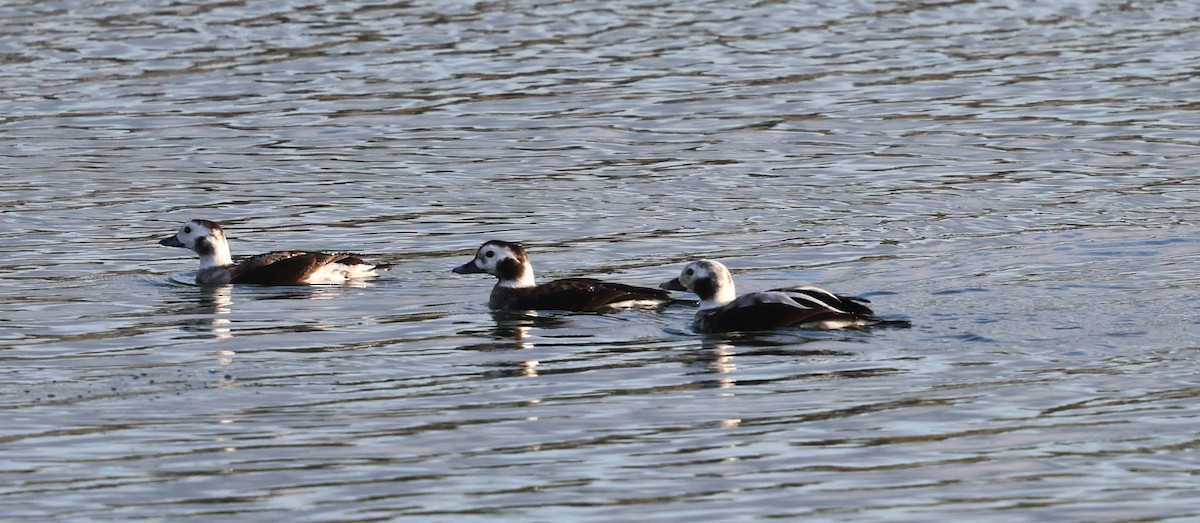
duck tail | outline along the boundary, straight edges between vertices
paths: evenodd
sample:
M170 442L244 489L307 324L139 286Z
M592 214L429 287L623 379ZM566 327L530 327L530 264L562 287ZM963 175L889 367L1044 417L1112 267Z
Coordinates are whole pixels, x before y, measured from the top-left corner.
M912 328L912 322L908 320L898 319L885 319L875 318L869 326L875 328L875 327L886 328Z

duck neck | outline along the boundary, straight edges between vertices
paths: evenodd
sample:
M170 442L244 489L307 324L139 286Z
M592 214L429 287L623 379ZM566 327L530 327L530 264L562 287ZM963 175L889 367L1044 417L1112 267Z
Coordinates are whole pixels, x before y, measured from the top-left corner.
M734 286L731 284L722 285L715 289L711 295L705 296L700 296L701 300L699 304L699 309L704 310L722 307L731 302L736 298L736 292Z
M533 269L528 264L524 264L520 273L516 278L500 280L496 285L500 287L517 288L528 288L536 286Z
M200 255L200 268L203 269L228 265L233 263L227 241L211 240L206 242L209 248L201 250L198 254Z

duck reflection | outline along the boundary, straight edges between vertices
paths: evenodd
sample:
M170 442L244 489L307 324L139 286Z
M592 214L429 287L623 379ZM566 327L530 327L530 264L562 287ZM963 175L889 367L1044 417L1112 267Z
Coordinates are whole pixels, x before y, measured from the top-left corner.
M538 367L541 363L536 360L516 360L514 361L508 361L492 363L487 365L496 368L485 371L480 374L483 378L491 379L502 378L533 378L539 376Z
M209 335L218 339L227 339L233 337L231 314L234 300L234 286L230 285L194 286L185 296L192 301L185 303L173 303L169 310L172 315L182 317L177 324L186 332ZM316 286L274 287L252 287L248 289L244 287L238 291L240 297L251 301L274 300L316 300L333 299L340 296L341 289L329 289ZM319 321L311 322L301 324L280 326L278 330L297 332L325 330L332 326Z
M461 346L466 350L489 351L521 350L534 348L535 344L529 340L532 329L551 329L558 328L564 325L565 321L562 315L533 311L519 311L495 310L491 312L495 325L487 330L486 334L491 341ZM458 333L465 336L479 336L479 331L468 330Z
M533 328L550 329L561 327L565 322L561 315L550 315L536 311L513 311L497 310L491 313L496 324L491 333L492 337L498 340L511 340L514 345L510 348L523 349L534 348L533 344L528 341L529 333Z
M487 352L500 351L526 350L535 348L536 344L531 339L531 332L535 329L550 329L559 328L566 322L561 314L533 311L494 310L491 312L495 325L485 332L490 341L462 346L461 349ZM517 359L510 361L499 362L492 364L497 368L482 373L487 378L535 377L539 375L538 368L541 362L531 359ZM459 334L479 336L479 332L464 331Z
M218 339L225 339L232 338L231 321L227 316L231 314L233 301L233 285L225 285L221 286L208 286L196 288L196 300L194 306L189 310L179 312L190 317L181 322L180 328L187 332L206 334Z
M530 330L535 327L543 327L555 324L546 322L547 318L539 316L536 311L494 311L493 316L497 323L492 332L493 337L499 340L511 341L511 348L521 350L534 348L534 344L528 341ZM518 360L499 364L503 368L485 374L505 377L537 377L538 360Z
M709 372L718 375L712 384L717 388L726 389L736 386L736 380L732 375L736 370L734 346L723 340L704 340L699 360Z
M825 349L808 349L801 346L817 341L850 341L854 338L837 337L826 334L816 337L784 336L774 333L767 335L742 333L732 334L711 335L701 338L700 347L692 352L689 365L702 368L704 372L715 375L703 384L708 387L725 389L732 388L737 384L736 371L738 370L737 359L742 359L766 356L784 356L801 360L848 356L850 352Z
M182 302L175 303L169 308L171 316L179 318L176 323L182 331L195 334L200 337L209 337L221 340L227 340L234 337L231 317L233 302L233 285L228 285L192 287L187 296L191 301L186 304ZM235 351L219 348L216 352L218 366L227 366L232 364L236 355Z

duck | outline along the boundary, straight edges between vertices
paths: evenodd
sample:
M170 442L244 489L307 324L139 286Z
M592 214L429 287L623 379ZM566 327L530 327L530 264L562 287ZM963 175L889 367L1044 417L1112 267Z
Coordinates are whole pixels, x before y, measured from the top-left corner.
M160 245L190 249L200 256L200 268L195 277L196 283L203 285L245 284L276 285L336 284L354 280L363 280L378 277L378 271L390 268L391 264L375 264L364 261L359 255L347 253L331 253L308 251L276 251L252 256L234 263L223 228L217 222L201 219L192 219L181 225L176 234L158 241Z
M795 286L737 295L733 280L726 266L716 261L704 259L688 263L677 277L661 284L661 289L692 292L701 299L691 327L695 332L716 333L771 330L789 327L828 330L869 326L882 322L867 304L869 299L841 296L820 288L811 286Z
M472 260L453 269L452 273L461 274L487 273L499 279L491 292L488 304L490 308L500 310L550 310L584 312L592 312L616 308L659 305L671 301L670 294L664 290L609 282L588 278L571 278L554 280L540 285L536 283L533 268L525 249L520 244L499 240L490 240L479 246Z

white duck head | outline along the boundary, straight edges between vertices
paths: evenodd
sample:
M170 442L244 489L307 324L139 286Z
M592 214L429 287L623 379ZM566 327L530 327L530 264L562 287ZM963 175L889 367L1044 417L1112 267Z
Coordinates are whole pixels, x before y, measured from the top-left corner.
M720 307L736 299L735 285L727 268L719 262L708 260L699 260L688 263L683 269L678 277L664 283L659 286L665 290L687 291L696 294L701 300L699 307L702 310Z
M232 260L227 240L221 227L218 223L207 220L193 219L183 224L176 234L160 241L161 245L186 248L196 252L200 257L201 269L232 264Z
M533 270L524 248L520 244L496 240L491 240L480 246L472 260L456 268L451 271L458 274L484 273L491 274L499 279L498 286L515 288L532 287L536 286Z

